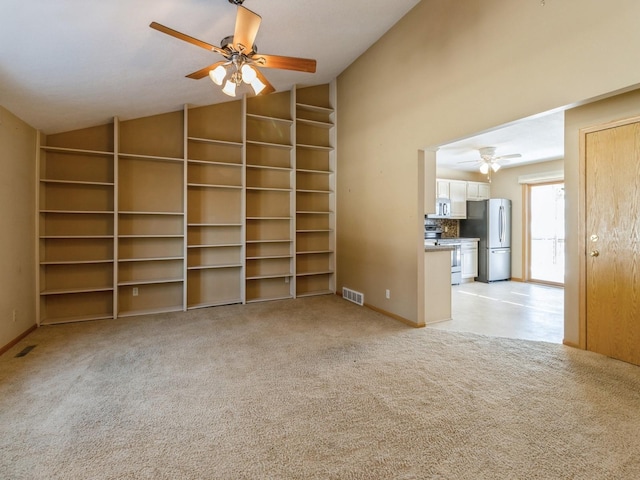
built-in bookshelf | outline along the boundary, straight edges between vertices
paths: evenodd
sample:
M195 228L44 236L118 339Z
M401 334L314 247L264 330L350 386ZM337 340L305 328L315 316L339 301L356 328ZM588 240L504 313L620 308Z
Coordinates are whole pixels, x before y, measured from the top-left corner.
M181 111L122 121L116 118L106 125L47 136L39 134L38 243L39 269L38 294L38 316L40 324L111 318L335 292L335 130L333 85L303 88L203 107L185 106Z
M330 293L335 291L335 137L334 112L330 85L317 86L297 89L296 94L296 270L296 296L304 296Z
M246 209L245 213L246 227L246 302L290 298L294 297L294 218L293 211L294 193L293 124L291 92L281 92L265 96L248 98L245 115L247 152L246 161Z
M48 324L71 321L113 318L114 278L114 163L113 124L67 133L40 137L38 206L39 296L38 310L40 323Z
M244 101L234 101L215 105L188 109L187 138L188 165L187 170L187 207L187 308L198 308L243 302L243 236L244 174L243 109Z
M117 283L117 313L118 317L170 311L179 311L183 309L184 270L184 189L183 112L179 111L166 114L119 122L118 175L118 186Z

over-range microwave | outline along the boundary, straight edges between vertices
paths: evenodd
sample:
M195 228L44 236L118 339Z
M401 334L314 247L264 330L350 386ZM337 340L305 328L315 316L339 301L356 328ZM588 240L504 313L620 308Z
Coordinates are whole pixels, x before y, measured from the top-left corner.
M428 218L451 218L451 203L450 199L446 198L437 198L435 207L435 214L428 214Z

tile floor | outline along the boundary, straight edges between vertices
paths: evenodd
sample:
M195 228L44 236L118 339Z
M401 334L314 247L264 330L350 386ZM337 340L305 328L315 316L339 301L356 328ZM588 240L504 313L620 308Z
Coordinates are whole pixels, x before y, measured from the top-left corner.
M472 282L452 287L452 320L429 325L428 328L477 333L487 335L559 343L563 341L564 317L564 288L527 283L505 281L492 283Z

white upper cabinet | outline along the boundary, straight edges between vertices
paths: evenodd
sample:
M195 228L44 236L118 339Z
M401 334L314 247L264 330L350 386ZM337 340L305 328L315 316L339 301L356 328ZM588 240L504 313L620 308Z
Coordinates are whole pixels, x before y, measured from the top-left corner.
M466 202L467 198L466 196L467 188L466 183L468 182L463 181L451 180L449 183L449 189L451 204L451 218L456 219L462 219L466 218Z
M436 189L437 197L440 198L450 198L450 195L449 180L437 179L436 182Z
M490 198L490 184L485 182L467 182L467 200L485 200Z
M447 198L451 200L451 218L457 219L466 218L466 211L467 189L465 181L441 179L436 179L436 189L438 198Z
M436 192L438 198L447 198L451 200L451 218L456 219L466 219L466 200L484 200L490 198L490 184L483 182L471 182L459 180L436 179Z

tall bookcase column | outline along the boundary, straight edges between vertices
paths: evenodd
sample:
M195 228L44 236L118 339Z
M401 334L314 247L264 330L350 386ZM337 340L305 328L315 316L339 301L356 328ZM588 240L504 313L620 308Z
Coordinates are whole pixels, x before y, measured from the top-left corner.
M118 316L127 316L140 314L184 310L184 270L184 111L119 122L117 197L118 211L117 238L118 266L117 291Z
M288 91L268 95L247 98L245 119L246 139L246 208L245 212L246 230L245 240L246 244L246 302L291 298L295 296L294 255L294 234L295 230L294 205L294 178L292 93Z
M38 245L39 269L39 289L38 324L48 324L75 321L113 318L114 274L114 169L115 161L113 123L49 136L39 135Z
M296 89L296 244L296 296L302 296L335 293L335 177L336 173L335 147L336 141L334 112L335 94L333 83L319 86L300 88Z
M243 100L239 100L226 103L187 109L187 308L196 308L243 302L244 286L243 268L244 246L244 200L243 189L244 185Z

